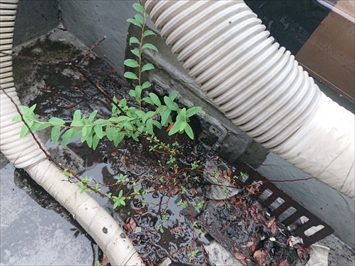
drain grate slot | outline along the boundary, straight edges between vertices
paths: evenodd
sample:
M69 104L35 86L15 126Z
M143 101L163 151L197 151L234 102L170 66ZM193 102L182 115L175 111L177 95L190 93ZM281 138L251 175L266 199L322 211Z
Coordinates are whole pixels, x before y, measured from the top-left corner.
M245 174L249 178L243 181L243 185L250 185L255 182L262 181L262 184L259 188L258 200L262 205L264 207L270 210L271 214L275 216L277 220L281 222L290 229L295 236L301 237L306 245L309 246L318 241L333 233L334 229L330 226L305 208L269 181L246 164L235 165L237 169Z

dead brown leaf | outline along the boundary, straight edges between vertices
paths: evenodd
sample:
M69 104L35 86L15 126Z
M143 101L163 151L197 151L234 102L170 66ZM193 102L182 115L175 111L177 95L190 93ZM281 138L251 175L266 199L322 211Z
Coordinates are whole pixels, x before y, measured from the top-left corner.
M55 100L58 100L60 97L60 93L58 92L54 92L55 98L54 96Z
M271 231L272 235L275 235L278 230L277 224L275 221L271 226Z
M75 107L73 106L76 106L72 103L68 104L64 107L68 109Z
M279 261L273 263L272 266L290 266L290 265L285 257L284 259L282 259Z
M249 193L249 195L254 195L259 193L259 188L258 184L255 184L251 185L245 186L246 189Z
M51 90L47 88L44 88L40 90L41 92L46 93L50 93L51 91Z
M256 238L254 237L252 238L251 239L251 240L246 243L246 247L248 247L249 253L250 255L254 253L256 248L255 246L256 244Z
M107 265L109 262L107 257L104 253L102 260L101 264L103 265L101 266L107 266Z
M230 178L232 174L232 171L229 167L227 170L227 174Z
M296 250L299 258L301 262L302 263L306 263L308 261L309 257L309 250L305 248L298 244L295 244L294 247Z
M197 191L196 190L192 188L190 191L191 195L193 195L193 196L197 194Z
M253 255L254 260L258 265L262 265L266 262L269 257L269 255L267 251L263 249L259 249L261 250L256 250Z
M170 196L173 196L179 193L180 191L181 193L181 188L177 186L176 186L172 188L169 193Z
M135 220L131 217L130 217L129 221L123 225L124 229L130 232L133 231L133 233L136 229L136 224Z
M235 258L239 260L243 265L244 266L248 266L247 259L245 255L246 254L244 254L240 251L239 250L236 243L234 245L234 254Z
M268 229L269 228L273 225L274 222L275 224L275 217L274 216L272 217L268 220L265 222L265 223Z
M179 233L183 231L183 229L181 227L177 226L171 230L174 232Z
M126 165L126 156L124 155L122 155L121 160L122 163L125 167Z

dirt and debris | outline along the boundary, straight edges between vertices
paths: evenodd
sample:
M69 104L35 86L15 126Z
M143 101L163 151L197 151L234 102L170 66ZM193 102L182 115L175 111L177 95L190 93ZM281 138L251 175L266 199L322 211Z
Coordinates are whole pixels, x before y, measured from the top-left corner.
M264 265L281 266L303 264L309 259L309 250L300 243L290 246L292 234L251 196L258 193L258 183L241 187L238 178L244 178L234 166L227 166L216 154L212 154L196 141L192 141L183 135L168 138L166 130L156 132L159 139L166 143L178 143L180 152L176 158L178 167L172 169L169 165L169 154L150 150L148 138L142 137L139 142L129 139L124 139L117 148L107 141L102 141L94 152L77 139L71 141L67 146L85 162L85 171L80 175L92 177L95 183L102 185L102 192L115 194L122 188L126 194L140 186L144 194L134 196L124 205L113 212L112 203L95 195L92 195L112 213L128 236L147 265L157 265L167 257L172 261L189 265L206 265L210 264L207 252L204 247L210 243L210 235L244 265ZM23 50L15 60L15 73L24 73L31 78L27 80L20 76L16 77L20 97L27 98L27 105L37 104L36 113L42 118L57 116L69 122L75 110L79 109L87 114L98 109L98 116L106 118L110 116L111 107L94 84L98 84L109 96L119 99L126 98L131 105L136 103L129 95L130 84L117 75L102 59L92 55L82 70L85 77L71 64L47 64L42 60L41 62L31 61L31 75L28 65L25 57L21 58L21 53L26 56L35 54L37 59L44 55L50 55L51 47L46 39L42 48L42 42L37 42ZM83 56L82 52L73 50L72 46L64 46L54 43L55 49L63 49L53 58L42 58L49 61L67 59L66 52L73 62L80 62ZM125 176L120 185L117 184L117 177L121 174ZM198 133L199 123L196 118L192 123ZM107 258L102 256L102 265L108 265ZM198 167L191 169L192 162L198 162ZM32 94L31 98L26 97L27 92ZM26 91L26 87L31 87L30 92ZM22 64L26 69L20 70Z

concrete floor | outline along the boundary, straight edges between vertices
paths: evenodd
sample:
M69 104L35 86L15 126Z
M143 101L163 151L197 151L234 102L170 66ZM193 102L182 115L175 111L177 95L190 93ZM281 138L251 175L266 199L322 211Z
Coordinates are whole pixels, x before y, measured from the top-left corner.
M71 222L71 217L58 206L55 202L48 199L42 202L43 207L37 203L37 196L32 189L21 181L15 171L14 166L6 160L1 153L0 186L0 198L1 202L0 209L1 224L0 231L0 265L90 265L94 265L94 254L89 240L80 233L76 238L74 235L78 229Z

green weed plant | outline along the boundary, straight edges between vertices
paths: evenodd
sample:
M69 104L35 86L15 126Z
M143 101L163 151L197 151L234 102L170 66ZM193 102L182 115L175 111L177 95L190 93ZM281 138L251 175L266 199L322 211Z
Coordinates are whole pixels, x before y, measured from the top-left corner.
M178 184L178 176L181 172L177 163L177 157L179 150L177 143L170 145L159 140L155 135L154 128L168 127L168 135L171 136L178 133L186 133L190 139L194 139L194 134L189 119L200 111L202 107L180 108L176 101L178 92L174 91L161 99L158 95L153 92L146 93L147 97L143 97L144 90L150 89L153 85L148 81L142 81L142 73L155 69L151 63L143 63L143 50L148 49L158 52L157 46L146 41L147 36L157 36L152 30L146 29L146 23L148 15L141 4L136 3L132 6L138 13L127 21L140 29L140 37L129 37L129 43L133 59L126 59L123 64L131 70L124 73L124 77L131 80L135 84L134 88L128 94L136 100L137 106L129 106L125 98L118 100L115 96L112 100L111 118L106 119L97 117L98 110L94 111L87 116L83 115L81 110L76 110L70 123L66 123L63 119L54 116L47 121L40 121L35 113L36 103L30 107L22 106L20 108L22 115L14 116L13 121L25 120L19 136L23 137L33 132L39 131L51 127L51 139L53 143L58 143L60 139L63 148L75 137L81 135L81 142L86 144L91 148L95 150L102 139L106 138L117 147L126 136L138 142L142 136L150 142L150 151L164 151L170 155L170 159L165 163L169 166L164 171L173 171L175 175L168 174L171 186L178 186L183 195L186 188ZM143 196L150 192L138 186L134 186L134 190L125 194L123 189L118 190L116 195L109 193L103 195L113 201L113 208L126 205L126 200L138 195ZM77 182L81 192L97 192L102 196L99 184L91 185L92 179L88 177L84 177ZM127 177L121 174L115 177L117 185L122 186L127 182ZM197 170L200 166L199 161L194 161L191 165L190 170ZM69 169L65 169L64 174L69 178L73 178L73 174ZM178 203L188 207L188 202L184 198ZM142 102L148 103L150 108L142 108ZM196 205L197 210L202 208L203 202ZM161 223L157 226L159 231L163 231ZM186 179L190 178L184 169ZM159 179L164 180L163 173Z

